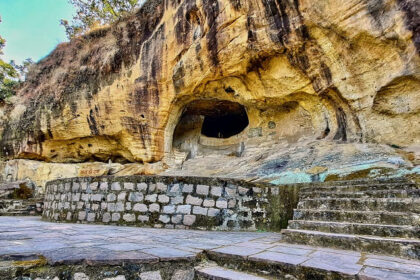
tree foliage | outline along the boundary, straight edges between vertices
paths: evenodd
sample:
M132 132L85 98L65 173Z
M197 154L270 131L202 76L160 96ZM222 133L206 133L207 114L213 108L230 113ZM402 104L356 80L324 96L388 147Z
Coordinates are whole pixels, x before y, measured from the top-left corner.
M2 101L11 96L15 94L15 90L17 86L18 82L18 79L19 75L15 68L10 64L5 62L0 58L0 101ZM3 48L5 47L6 41L5 39L0 36L0 55L3 55ZM0 17L0 21L1 23L1 19Z
M60 24L64 26L67 35L69 39L85 33L93 28L114 22L132 11L137 7L139 7L145 0L68 0L76 9L76 14L71 22L62 19Z
M29 70L29 69L34 62L29 58L24 61L22 65L17 65L13 60L9 63L5 62L4 60L0 58L0 102L1 102L12 96L16 94L16 92ZM6 40L0 36L0 55L3 55L3 49L6 43ZM1 16L0 18L0 24L1 22Z
M18 78L19 76L18 72L14 69L12 65L5 62L1 59L0 60L0 101L4 100L14 95L15 95L17 87L18 87L20 82Z
M25 80L27 75L30 70L30 69L35 62L30 58L26 58L22 63L21 65L15 63L14 59L10 61L10 65L12 65L19 73L19 78Z

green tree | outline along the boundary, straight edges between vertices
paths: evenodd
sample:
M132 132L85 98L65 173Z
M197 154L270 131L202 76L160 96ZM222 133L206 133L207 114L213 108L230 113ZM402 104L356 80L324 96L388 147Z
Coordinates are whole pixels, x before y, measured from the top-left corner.
M0 57L0 101L4 101L8 97L15 95L16 90L20 83L19 78L19 74L17 70L9 63L4 62ZM0 36L0 55L3 55L3 49L6 43L6 40ZM1 16L0 18L0 24L1 22Z
M35 62L30 58L26 58L22 63L21 65L16 64L14 60L10 61L10 65L12 65L19 73L19 79L22 80L26 80L26 77L32 66Z
M131 12L142 4L145 0L68 0L76 9L76 14L71 22L62 19L60 22L64 27L68 38L70 39L74 37L85 33L93 28L114 22Z
M20 83L19 79L19 75L15 68L11 65L5 62L1 59L0 60L0 101L3 101L8 98L16 94L16 91Z
M32 59L28 58L20 65L16 64L13 60L8 63L0 58L0 102L4 102L8 98L16 94L16 92L22 83L26 78L26 76L30 70L31 67L34 63ZM6 40L0 36L0 56L4 54L3 49L6 44ZM1 16L0 18L0 24L1 22Z

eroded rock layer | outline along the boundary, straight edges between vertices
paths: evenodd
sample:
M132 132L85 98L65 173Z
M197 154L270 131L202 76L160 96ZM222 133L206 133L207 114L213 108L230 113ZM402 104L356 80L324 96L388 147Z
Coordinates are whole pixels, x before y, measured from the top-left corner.
M131 16L110 27L93 31L87 35L58 46L51 54L38 63L19 94L19 101L1 110L1 154L5 159L19 158L65 163L92 161L100 161L153 163L174 157L174 151L193 157L213 151L224 151L225 155L240 155L249 147L263 143L296 143L303 139L318 141L378 143L415 150L420 145L420 43L419 2L414 0L334 0L320 1L298 0L149 0L141 9Z

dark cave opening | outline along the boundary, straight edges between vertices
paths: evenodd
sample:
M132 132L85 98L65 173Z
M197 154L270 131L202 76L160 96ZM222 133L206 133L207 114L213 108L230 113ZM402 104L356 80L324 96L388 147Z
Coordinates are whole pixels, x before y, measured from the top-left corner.
M225 115L211 116L205 116L201 130L201 134L208 137L219 138L228 138L232 136L236 135L240 133L249 125L249 121L246 112L237 112L231 113Z
M225 100L209 99L205 99L201 100L197 100L192 102L186 106L183 116L198 116L202 119L200 133L204 136L214 138L228 138L240 133L249 125L249 121L245 107L239 103Z
M248 116L245 107L239 103L225 100L209 99L203 99L191 102L184 108L183 113L174 131L173 138L173 146L182 151L188 151L197 150L200 142L200 136L211 138L226 139L239 134L244 131L249 124Z

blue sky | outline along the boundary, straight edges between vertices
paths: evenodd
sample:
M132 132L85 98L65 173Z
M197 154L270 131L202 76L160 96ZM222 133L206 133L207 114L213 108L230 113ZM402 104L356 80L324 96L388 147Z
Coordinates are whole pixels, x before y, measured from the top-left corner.
M64 19L71 20L72 16L75 11L72 5L66 0L0 0L0 13L2 20L0 24L0 35L7 41L4 50L4 54L1 58L8 63L12 59L19 63L29 57L37 61L49 54L55 47L58 43L67 41L64 29L59 23L60 19Z

